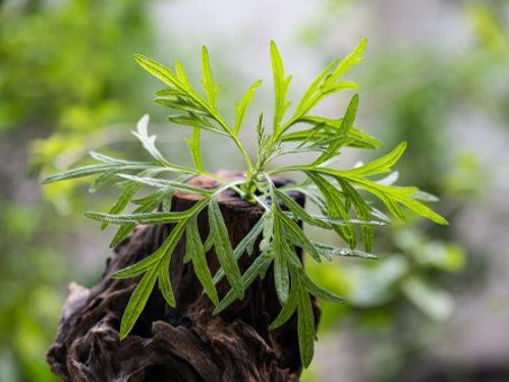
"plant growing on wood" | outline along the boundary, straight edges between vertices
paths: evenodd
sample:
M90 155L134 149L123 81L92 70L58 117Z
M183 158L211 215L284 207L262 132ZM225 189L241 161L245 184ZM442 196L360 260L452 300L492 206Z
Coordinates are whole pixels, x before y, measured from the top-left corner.
M394 186L395 172L378 180L376 176L388 173L404 152L406 146L404 142L388 153L368 163L342 170L332 167L343 148L376 149L381 143L353 126L360 98L354 94L342 118L334 119L312 114L313 108L324 99L343 90L357 88L356 83L342 79L346 73L361 60L366 44L365 39L343 59L334 61L311 83L290 114L287 92L291 77L286 75L277 46L273 41L270 47L275 99L272 128L268 130L262 113L256 126L258 146L256 160L252 161L239 137L247 109L261 80L252 84L236 107L236 116L233 122L227 121L220 112L217 103L219 88L212 75L207 48L202 48L203 94L192 85L181 64L177 61L173 71L146 57L138 55L134 58L146 70L165 84L165 88L157 93L156 102L171 110L170 123L191 128L192 134L187 144L195 166L189 167L170 163L155 146L156 137L148 133L148 115L140 120L134 133L152 159L142 162L114 158L94 152L90 155L100 163L72 169L45 179L46 183L87 176L96 176L90 187L94 191L109 181L120 179L121 194L109 213L87 212L85 216L102 222L102 229L112 223L120 226L110 245L117 245L130 234L137 224L174 223L174 228L157 251L139 262L115 273L115 278L141 278L128 303L121 322L120 338L126 337L141 313L153 289L157 285L169 305L176 306L169 275L170 257L181 238L186 240L186 261L192 262L196 275L215 308L216 315L237 299L242 299L246 290L257 277L264 277L269 266L274 266L274 283L282 309L269 328L274 329L282 325L296 312L301 359L304 366L308 366L313 356L313 346L316 335L310 294L341 304L344 300L315 284L308 276L294 249L301 248L316 262L331 260L334 256L353 256L371 259L374 226L388 224L391 219L364 197L365 192L378 198L396 220L405 219L405 208L440 224L448 224L445 219L420 202L433 199L429 195L413 187ZM237 146L245 161L247 169L244 180L227 181L210 172L202 163L200 140L203 131L225 136ZM230 188L248 202L259 205L264 211L259 221L237 246L233 249L216 196ZM335 232L345 244L343 248L313 241L304 231L299 222ZM277 157L315 151L317 158L309 163L268 169L269 163ZM188 210L180 212L171 211L171 198L176 191L199 195L198 201ZM270 175L301 171L306 177L302 183L276 188ZM286 193L291 190L303 192L318 208L320 214L312 214L299 205ZM237 265L240 257L251 253L260 234L259 255L243 274ZM203 189L189 185L186 181L195 176L210 177L220 184L216 189ZM203 243L198 231L197 216L205 208L208 212L210 233ZM214 275L210 272L205 255L211 248L215 249L221 267ZM217 294L216 285L224 277L232 288L222 298ZM132 213L123 213L130 201L137 206ZM148 188L148 193L139 199L136 195ZM363 242L363 250L356 249L359 241ZM300 125L306 125L305 129L295 130Z

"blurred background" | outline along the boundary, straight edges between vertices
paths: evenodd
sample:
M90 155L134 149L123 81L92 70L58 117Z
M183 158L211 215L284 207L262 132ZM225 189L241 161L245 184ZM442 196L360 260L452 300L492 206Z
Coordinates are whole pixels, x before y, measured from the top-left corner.
M133 63L132 53L143 53L169 65L177 57L198 78L200 45L207 44L221 89L222 111L231 118L235 102L254 79L263 78L243 139L254 143L255 109L272 110L269 46L270 38L277 40L287 72L294 75L290 92L294 100L330 60L351 50L363 36L369 40L366 58L349 76L361 84L359 126L386 143L378 153L385 152L404 139L410 145L399 166L401 183L414 184L441 197L436 207L452 224L446 228L419 221L379 231L375 247L380 261L343 260L328 266L308 264L315 279L351 300L349 306L324 305L314 363L303 375L304 381L509 381L509 142L509 1L409 0L260 0L248 2L189 0L65 0L0 0L0 381L54 381L45 362L45 352L53 338L68 284L72 279L91 287L101 276L111 232L104 233L82 215L84 209L106 209L114 198L114 190L90 194L82 181L40 187L40 177L83 161L91 148L138 156L138 148L129 132L142 113L149 112L163 152L173 161L189 161L183 142L188 133L164 122L166 114L151 102L158 84ZM237 153L218 139L206 136L205 155L210 168L236 168ZM348 94L322 105L318 111L331 116L342 115ZM369 159L370 152L346 152L344 164Z

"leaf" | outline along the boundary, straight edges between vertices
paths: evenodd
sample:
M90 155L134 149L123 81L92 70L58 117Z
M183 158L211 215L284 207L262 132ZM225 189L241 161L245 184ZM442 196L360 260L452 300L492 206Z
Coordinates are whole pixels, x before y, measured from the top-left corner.
M210 65L209 55L206 47L204 45L202 48L202 73L203 71L202 83L206 93L210 106L215 110L217 110L217 96L219 92L219 86L214 83L213 78L212 71Z
M347 55L339 64L327 80L328 82L333 83L337 82L342 76L356 64L363 60L362 54L364 53L367 43L367 39L363 38L354 50Z
M357 167L351 170L341 171L342 174L346 176L366 176L389 172L391 168L399 159L404 152L407 146L406 142L401 142L397 147L387 154L381 157L362 166Z
M292 287L288 298L286 302L283 306L279 314L269 326L269 330L274 330L280 327L290 319L295 311L297 307L299 294L299 288L298 282L299 282L297 278L292 278Z
M156 264L166 255L171 256L183 233L187 223L187 220L183 220L176 225L172 230L161 246L152 254L139 262L118 271L111 276L115 278L121 279L134 277L142 273Z
M133 135L137 137L140 141L147 152L155 159L159 162L164 165L169 164L167 160L166 160L155 146L156 135L148 135L148 129L149 117L146 113L139 121L137 125L136 131L133 132Z
M120 339L124 339L129 333L134 326L138 318L142 312L157 280L157 267L153 267L148 271L145 274L137 285L129 300L122 317L120 328Z
M313 217L302 207L293 199L284 193L276 189L275 192L278 197L288 208L293 214L295 218L298 218L305 222L309 224L328 229L332 227L327 223L322 220Z
M310 364L313 357L314 350L315 328L315 322L311 302L309 295L306 291L299 289L297 310L298 314L298 335L300 354L303 366L307 368Z
M366 202L362 198L359 194L349 183L345 181L338 177L338 181L344 193L348 196L352 203L357 214L361 219L368 220L370 217L370 209ZM374 229L372 225L368 224L363 224L362 229L364 245L366 252L372 252L372 243L374 235Z
M90 184L89 189L89 193L93 193L97 191L100 188L109 182L114 178L116 174L113 172L104 172L94 179L94 181Z
M339 218L348 221L350 217L345 207L342 202L343 196L339 191L321 177L310 172L309 171L308 175L313 182L318 186L327 203L328 215L333 218ZM356 244L356 234L355 229L352 224L348 224L344 225L339 225L335 224L334 227L335 231L348 243L351 248L355 248Z
M230 241L228 232L221 212L217 201L212 197L209 203L208 213L210 230L214 232L213 236L216 240L214 244L215 249L219 262L224 270L227 278L233 290L238 298L242 299L244 295L244 286L242 282L242 277L236 261Z
M264 274L272 261L273 257L272 253L267 251L262 253L257 257L246 271L242 276L242 282L246 290L252 283L260 274ZM216 307L213 312L214 316L218 314L228 307L237 297L236 293L231 289L225 296Z
M253 97L254 93L258 87L262 84L262 80L258 80L252 84L246 92L241 101L241 102L236 105L236 113L234 129L235 135L238 136L240 132L246 111Z
M277 294L279 300L281 304L285 304L288 298L290 284L289 283L289 273L287 265L282 253L275 253L274 260L274 281Z
M198 229L197 220L198 219L194 218L190 220L187 226L186 235L186 258L188 255L193 264L193 267L196 275L210 299L216 306L219 302L219 299L207 261L206 255Z
M288 87L291 77L286 78L281 57L275 42L271 40L270 53L274 86L274 92L275 100L273 130L275 135L279 132L280 124L289 105L287 104L286 95Z
M318 251L307 237L303 232L301 228L292 220L285 215L280 209L278 212L276 208L277 213L276 216L280 220L286 234L286 238L294 244L301 247L309 254L318 262L322 261L321 260L320 255Z
M303 285L309 292L324 300L331 302L343 304L346 302L345 299L330 292L316 284L302 271L301 272L300 278Z
M188 147L192 157L194 163L196 168L199 172L203 172L203 167L201 159L200 144L200 130L198 127L194 127L192 131L192 139L185 141Z
M165 300L171 307L175 307L176 303L170 279L170 274L169 270L171 259L171 253L169 253L167 257L166 255L161 261L158 268L158 285L162 295Z
M119 176L137 183L150 186L155 187L162 189L171 189L205 196L209 196L213 191L197 187L192 186L184 182L173 180L162 179L154 178L147 176L136 176L121 174Z
M327 149L313 162L311 166L317 166L337 155L337 151L346 143L346 138L354 123L357 111L359 99L357 94L352 97L344 117L336 132L338 139L330 143Z
M176 82L173 74L167 69L159 63L144 56L139 54L135 54L134 57L137 63L151 74L169 86L172 87L176 86Z
M313 242L314 246L325 256L323 257L331 258L335 256L354 257L358 257L368 259L377 259L379 258L375 255L355 249L330 246L322 243Z
M194 213L194 209L190 208L189 210L178 212L156 212L144 213L122 214L112 214L89 211L85 212L85 216L89 218L103 222L115 224L124 224L128 223L143 224L157 224L180 221L190 216Z
M48 184L53 182L77 178L109 172L118 173L133 170L143 170L153 168L153 164L145 162L130 162L127 164L123 164L125 163L90 165L84 166L73 169L47 177L42 182L42 184Z
M234 255L237 262L246 251L249 255L253 250L254 245L260 234L261 234L264 227L264 221L262 216L249 232L239 243L234 250ZM216 273L213 279L215 285L224 277L224 271L222 267ZM212 247L212 241L209 246ZM204 247L207 248L207 246Z

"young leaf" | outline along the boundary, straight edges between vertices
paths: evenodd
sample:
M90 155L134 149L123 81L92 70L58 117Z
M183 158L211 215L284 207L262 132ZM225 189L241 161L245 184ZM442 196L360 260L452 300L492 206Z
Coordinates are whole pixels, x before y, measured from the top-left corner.
M213 78L212 71L210 65L209 55L206 47L204 45L202 48L202 68L203 76L202 83L206 93L209 103L213 109L217 111L217 96L219 92L219 86L214 83Z
M274 41L271 41L270 52L274 86L275 105L274 110L274 114L273 131L275 135L279 132L281 122L284 116L285 112L289 105L286 100L286 96L288 87L291 77L286 78L285 75L283 65L279 51Z
M238 136L240 132L246 111L253 97L255 91L261 84L263 80L258 80L249 87L241 101L241 102L236 105L236 113L234 129L235 135Z

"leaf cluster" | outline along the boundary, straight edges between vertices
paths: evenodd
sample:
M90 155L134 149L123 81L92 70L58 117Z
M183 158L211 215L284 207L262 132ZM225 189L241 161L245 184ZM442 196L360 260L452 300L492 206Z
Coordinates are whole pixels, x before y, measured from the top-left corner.
M390 172L405 150L406 144L402 143L388 153L370 162L347 169L338 169L333 166L344 148L375 149L382 143L354 126L359 102L358 94L352 97L343 116L336 119L315 115L312 109L324 99L341 91L358 88L355 83L344 79L345 74L361 60L366 44L365 39L343 59L334 60L309 86L289 114L291 104L287 97L291 77L285 74L281 56L275 43L271 42L270 53L273 74L274 106L272 126L268 129L261 113L257 125L258 148L256 160L252 161L239 137L248 108L261 81L254 82L236 106L236 116L232 123L222 116L217 103L219 87L214 80L207 49L202 49L202 92L194 87L178 60L173 71L144 56L138 55L134 58L145 69L167 86L158 92L156 102L171 110L170 123L191 129L191 137L187 143L194 166L188 167L170 163L155 146L156 136L148 134L148 116L141 119L134 133L150 156L151 161L139 162L113 158L99 153L91 153L97 164L82 167L46 178L45 183L86 176L96 176L91 186L92 191L115 179L121 190L118 200L107 213L87 212L87 216L101 222L104 229L109 223L120 226L110 245L116 246L139 224L173 223L175 227L158 250L141 261L114 274L116 278L140 278L125 310L120 329L121 339L129 334L156 284L169 305L176 306L168 271L171 257L178 242L185 237L186 249L184 262L191 262L204 291L215 306L214 314L221 312L237 299L242 299L246 290L256 278L265 276L270 266L274 268L274 284L282 310L269 328L276 329L296 314L302 363L307 367L311 361L316 333L310 295L340 303L345 301L310 280L296 251L299 247L316 262L329 261L339 255L373 259L372 250L375 226L388 224L392 219L381 211L366 195L374 196L395 220L404 220L407 209L443 225L447 221L421 202L431 198L416 188L396 186L397 172ZM232 181L222 179L207 170L202 162L200 141L202 132L223 135L237 146L246 163L246 179ZM241 197L263 209L263 216L237 246L233 248L217 198L225 189L232 189ZM303 229L303 224L334 232L345 245L339 247L313 241ZM277 157L314 151L317 157L309 163L269 169L270 162ZM199 201L186 211L174 212L171 208L172 195L178 191L199 195ZM279 188L272 183L272 174L302 172L306 179L300 184ZM219 183L216 189L206 190L190 186L187 181L194 176L210 177ZM293 190L302 191L320 212L314 215L297 203L288 192ZM199 233L196 218L202 210L208 214L210 232L204 241ZM221 268L213 275L207 264L207 254L213 247ZM249 268L242 273L238 265L240 257L258 253ZM215 285L225 277L231 288L224 296L219 296ZM137 206L132 213L123 213L130 202ZM142 190L149 193L137 198ZM262 242L254 248L259 237ZM356 249L363 242L363 250Z

